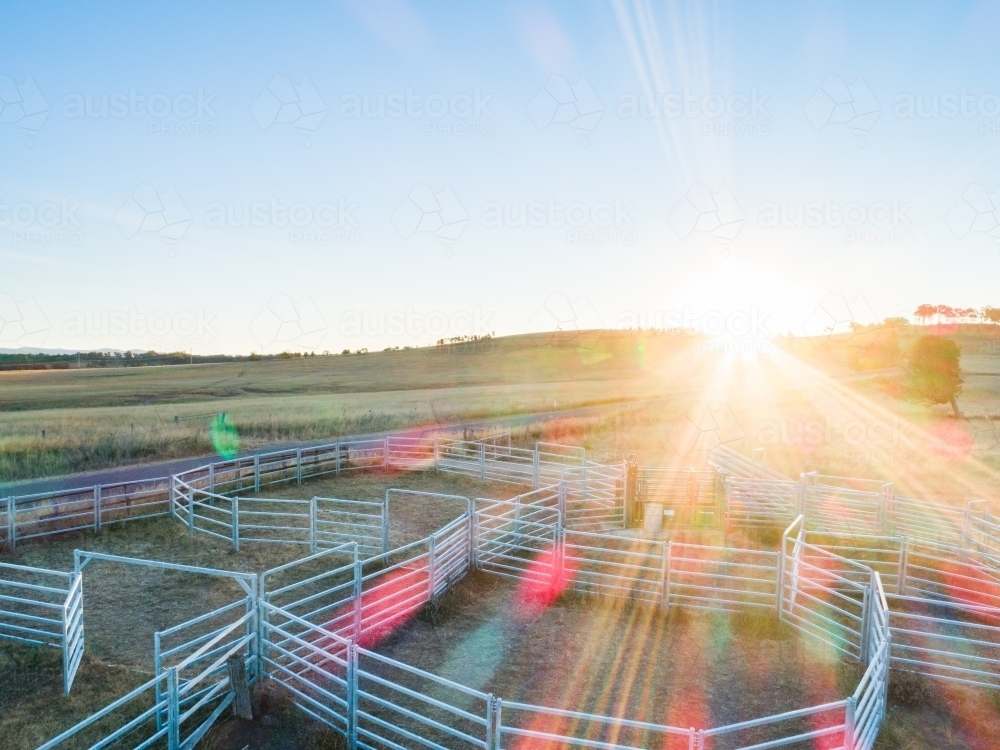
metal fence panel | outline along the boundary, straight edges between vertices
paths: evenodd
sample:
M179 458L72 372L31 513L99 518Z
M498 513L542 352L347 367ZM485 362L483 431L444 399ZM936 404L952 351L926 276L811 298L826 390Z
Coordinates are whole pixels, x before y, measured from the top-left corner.
M378 502L315 497L313 501L314 525L314 548L319 549L334 547L350 542L357 542L360 553L364 558L388 552L387 545L388 517L386 501Z

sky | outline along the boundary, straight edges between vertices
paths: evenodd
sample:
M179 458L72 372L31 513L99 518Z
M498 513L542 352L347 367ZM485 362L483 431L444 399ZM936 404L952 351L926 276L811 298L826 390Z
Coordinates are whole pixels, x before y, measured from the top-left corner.
M729 341L759 342L781 333L815 333L912 313L918 304L1000 305L1000 36L1000 6L994 3L526 2L460 4L389 0L312 3L8 3L0 19L0 348L135 349L215 354L424 346L446 337L564 329L684 326Z

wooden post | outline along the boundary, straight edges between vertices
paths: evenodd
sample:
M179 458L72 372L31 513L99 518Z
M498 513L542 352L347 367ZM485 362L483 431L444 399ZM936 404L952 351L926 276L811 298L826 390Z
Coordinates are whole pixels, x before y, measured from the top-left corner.
M302 484L302 452L301 448L296 448L296 471L297 483L300 487Z
M258 455L254 455L254 489L255 493L260 493L260 460Z
M230 683L230 688L235 695L233 704L235 716L245 720L253 720L245 659L242 653L237 653L230 656L227 661Z

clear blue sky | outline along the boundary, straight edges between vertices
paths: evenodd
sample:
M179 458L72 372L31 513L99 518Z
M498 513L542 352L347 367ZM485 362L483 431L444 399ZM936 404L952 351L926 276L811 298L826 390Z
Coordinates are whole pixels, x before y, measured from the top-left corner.
M4 3L0 26L0 347L186 349L201 353L423 345L443 336L577 326L684 323L701 328L714 317L759 316L760 335L910 312L921 302L971 306L1000 303L1000 233L989 230L1000 217L1000 12L996 3L427 3L410 0L340 3Z

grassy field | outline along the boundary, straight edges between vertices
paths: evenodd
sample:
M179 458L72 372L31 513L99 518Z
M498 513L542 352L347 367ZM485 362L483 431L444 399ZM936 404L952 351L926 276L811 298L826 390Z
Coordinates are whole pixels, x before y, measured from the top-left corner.
M224 411L241 436L241 448L251 448L283 441L320 439L413 426L449 423L671 395L693 397L697 392L698 376L708 364L695 356L698 342L686 335L593 332L512 337L473 344L380 353L210 365L0 373L0 482L212 452L210 425L214 416Z

